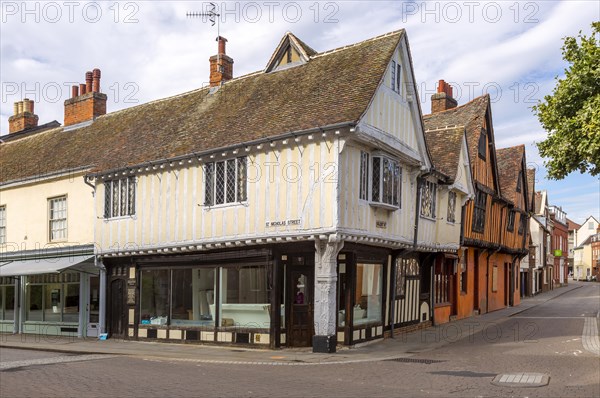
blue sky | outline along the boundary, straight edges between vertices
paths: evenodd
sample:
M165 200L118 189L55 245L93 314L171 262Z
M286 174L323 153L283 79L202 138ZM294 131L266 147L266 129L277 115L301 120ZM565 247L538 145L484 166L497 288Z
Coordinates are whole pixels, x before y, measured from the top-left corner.
M535 102L551 92L557 76L562 75L566 66L561 57L562 37L576 35L581 30L589 35L591 22L600 20L600 4L596 1L456 1L388 2L332 1L316 2L259 1L255 2L214 2L221 13L219 32L228 39L227 52L234 60L234 76L263 69L283 34L290 30L318 51L328 50L402 28L407 30L423 113L430 113L430 97L440 78L453 84L459 105L487 92L491 97L497 148L521 144L526 144L528 163L537 170L536 189L548 189L551 204L562 206L570 219L581 222L591 214L600 220L600 179L574 172L562 181L546 181L543 163L534 144L547 136L530 109ZM63 103L70 95L70 84L84 82L84 72L97 67L102 70L102 91L109 95L108 112L198 88L208 82L208 58L216 52L217 27L206 21L186 18L186 12L208 10L209 2L148 1L68 2L2 1L0 36L0 80L2 84L0 110L0 132L6 133L13 102L28 97L35 100L40 123L56 120L63 122Z

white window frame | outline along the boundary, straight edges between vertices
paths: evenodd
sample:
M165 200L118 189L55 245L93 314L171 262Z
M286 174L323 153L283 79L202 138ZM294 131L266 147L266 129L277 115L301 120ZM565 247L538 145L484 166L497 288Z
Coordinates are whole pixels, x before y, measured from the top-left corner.
M135 177L126 177L105 181L104 184L105 191L104 198L104 219L110 219L134 216L136 212L136 188L137 182Z
M420 216L424 218L435 219L436 215L437 189L437 184L431 181L424 180L421 186L420 211ZM429 200L429 205L430 206L426 206L428 203L424 201ZM427 214L425 211L427 208L429 211ZM428 196L427 193L432 193Z
M401 208L402 192L402 175L403 171L399 162L391 157L380 153L371 155L371 162L370 199L370 205L383 208L390 210L396 210ZM390 172L389 168L391 167L392 178L390 179L391 187L387 186L384 178L385 168L386 164L388 167L388 173ZM378 161L378 166L374 165ZM377 187L377 191L373 190Z
M456 206L457 196L456 192L452 191L448 191L448 195L447 222L453 224L456 222Z
M204 185L204 205L208 207L227 205L246 202L247 200L247 156L233 158L207 163L204 166L204 174L205 178ZM218 170L221 166L223 175L219 179ZM231 182L234 184L233 191L229 191ZM232 172L229 165L233 165L233 177L229 175ZM222 189L217 185L222 184Z
M63 241L68 239L68 215L67 196L65 195L49 198L48 199L48 242ZM57 207L63 203L63 208Z
M5 244L7 241L7 216L6 205L2 205L1 207L0 205L0 245Z
M364 151L360 151L360 171L359 173L360 177L359 190L359 199L367 201L369 198L369 171L370 169L369 164L370 158L369 153Z

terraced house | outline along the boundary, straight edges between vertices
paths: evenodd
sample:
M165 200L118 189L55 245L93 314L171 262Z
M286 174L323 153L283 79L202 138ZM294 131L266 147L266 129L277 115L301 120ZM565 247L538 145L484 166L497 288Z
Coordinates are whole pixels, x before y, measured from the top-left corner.
M525 152L522 146L496 151L495 146L490 100L487 94L460 106L452 96L452 88L445 81L440 80L437 93L432 96L432 114L423 117L427 131L453 128L465 130L470 166L475 191L474 199L468 202L463 210L462 229L462 243L460 275L456 275L461 287L456 289L456 304L451 313L457 318L464 318L476 313L484 313L520 303L520 282L519 278L520 260L527 254L528 214L529 209L527 187Z
M94 254L93 216L94 200L91 187L84 183L84 175L91 170L89 159L81 158L77 148L67 152L63 145L71 140L69 127L63 128L55 121L39 125L33 101L25 99L14 104L14 113L9 119L9 134L0 138L0 332L17 333L29 333L41 335L97 336L102 315L101 303L104 292L100 285L100 271L96 266ZM73 123L91 121L95 115L74 109L97 97L105 103L106 97L92 90L99 87L99 70L93 75L90 71L88 78L89 94L75 100L68 100L65 105L65 114L72 113L81 120L72 119Z

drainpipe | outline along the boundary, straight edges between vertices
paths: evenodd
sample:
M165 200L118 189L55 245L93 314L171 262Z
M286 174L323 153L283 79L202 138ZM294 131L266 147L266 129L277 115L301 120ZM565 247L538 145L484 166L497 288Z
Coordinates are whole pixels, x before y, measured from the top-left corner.
M99 334L106 333L106 300L107 290L106 282L107 278L106 273L106 269L101 260L96 255L95 260L95 266L100 269L99 276Z

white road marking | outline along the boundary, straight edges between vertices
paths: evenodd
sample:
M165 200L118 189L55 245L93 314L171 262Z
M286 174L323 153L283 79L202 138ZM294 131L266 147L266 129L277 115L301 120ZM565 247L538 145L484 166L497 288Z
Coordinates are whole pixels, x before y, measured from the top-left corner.
M61 356L49 358L44 358L25 360L18 361L0 362L0 371L29 366L48 365L54 364L84 361L102 359L107 359L115 356L113 355L92 354L94 355Z
M582 333L582 341L584 349L589 352L596 355L600 355L600 343L598 335L597 319L590 317L586 317L584 323L584 327Z

